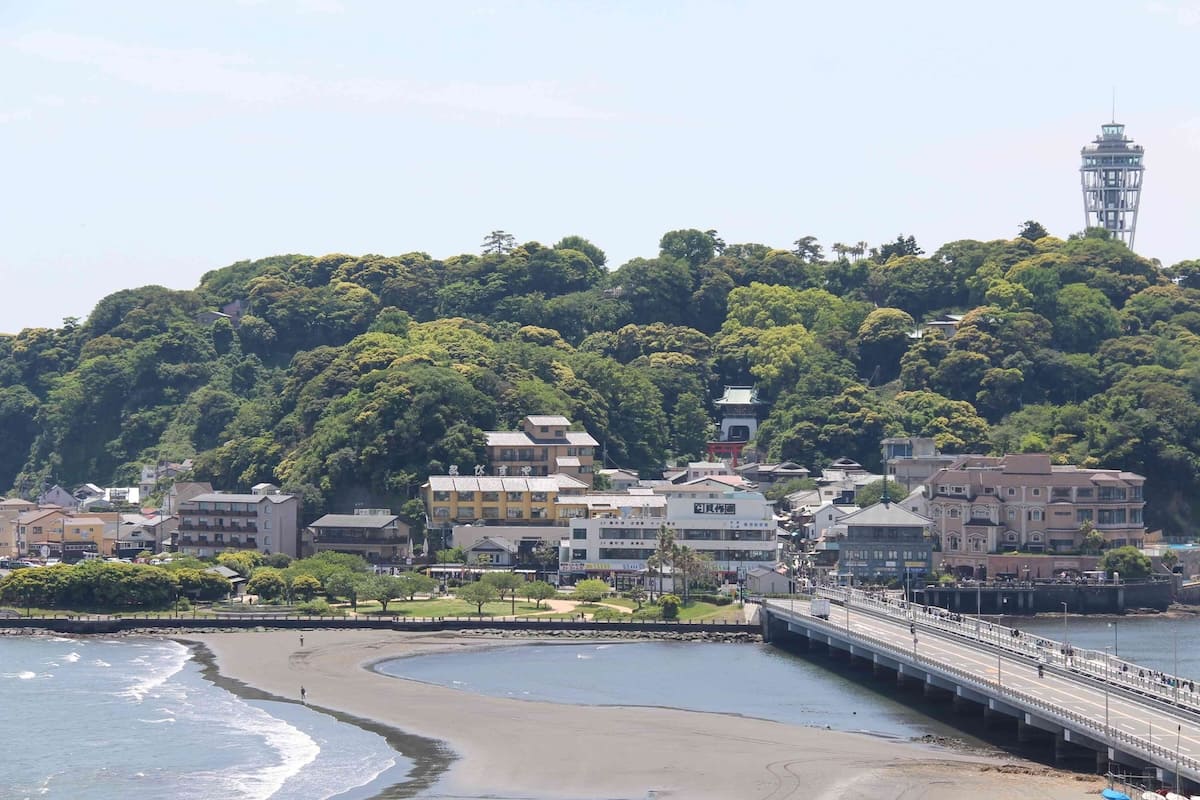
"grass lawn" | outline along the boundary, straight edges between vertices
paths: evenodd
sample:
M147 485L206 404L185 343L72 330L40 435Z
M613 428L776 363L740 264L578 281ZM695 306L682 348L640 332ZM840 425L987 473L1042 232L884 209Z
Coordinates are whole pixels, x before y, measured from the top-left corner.
M372 616L394 616L420 618L429 617L459 617L478 616L476 604L452 598L438 598L389 602L387 611L383 612L379 603L374 601L359 601L358 606L358 614ZM510 616L513 614L511 601L505 600L483 604L483 616L488 617ZM534 603L518 599L516 606L516 616L524 616L548 611L547 606L535 607Z

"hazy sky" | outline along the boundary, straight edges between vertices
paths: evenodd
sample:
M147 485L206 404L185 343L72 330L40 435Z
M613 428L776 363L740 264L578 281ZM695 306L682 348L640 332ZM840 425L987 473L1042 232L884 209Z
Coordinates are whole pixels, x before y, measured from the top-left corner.
M1147 173L1136 249L1167 264L1200 256L1200 0L1089 0L1085 2L662 2L357 2L353 0L259 0L188 2L0 1L0 176L0 273L7 298L0 311L0 332L87 315L101 296L145 283L192 289L203 272L243 259L287 252L401 253L421 249L438 258L475 250L493 228L550 244L565 234L582 234L606 250L613 268L634 256L653 256L661 233L678 227L716 228L726 241L787 246L800 235L813 234L823 243L887 240L911 232L928 251L953 238L1008 238L1030 217L1062 237L1083 227L1078 152L1108 119L1115 86L1118 119L1146 150Z

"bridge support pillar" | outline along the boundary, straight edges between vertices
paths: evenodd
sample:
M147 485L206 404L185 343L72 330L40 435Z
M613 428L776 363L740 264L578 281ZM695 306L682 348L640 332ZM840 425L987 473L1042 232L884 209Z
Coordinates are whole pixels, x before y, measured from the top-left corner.
M1109 767L1109 760L1107 747L1102 751L1097 751L1095 754L1095 770L1097 774L1107 774Z
M967 714L971 713L972 702L957 694L954 694L952 698L952 704L954 712L958 714Z
M984 728L989 729L994 728L999 723L1000 713L989 707L985 706L983 710Z
M1055 734L1054 748L1055 762L1058 766L1072 766L1085 769L1090 766L1095 765L1098 770L1101 764L1107 765L1107 753L1100 753L1075 743L1067 741L1063 734Z
M1035 737L1034 729L1022 719L1017 719L1017 742L1024 744L1034 741ZM1056 744L1056 758L1057 756L1057 742Z

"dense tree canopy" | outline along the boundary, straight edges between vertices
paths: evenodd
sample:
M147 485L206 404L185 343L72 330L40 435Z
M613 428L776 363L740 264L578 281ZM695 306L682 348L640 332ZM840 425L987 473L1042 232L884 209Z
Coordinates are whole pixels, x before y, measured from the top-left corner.
M493 230L478 251L440 259L419 251L395 255L281 255L213 270L190 292L151 286L121 290L101 300L88 318L0 337L0 486L30 497L52 484L135 484L143 463L194 458L192 477L232 491L271 481L303 497L305 521L359 504L409 509L427 475L483 462L485 430L515 427L526 413L556 413L580 422L601 442L609 463L655 475L671 457L699 457L714 423L712 400L725 384L755 384L767 405L756 444L765 459L791 459L817 470L838 455L878 467L880 438L891 435L931 435L945 452L1050 452L1055 461L1127 469L1147 474L1148 524L1182 534L1200 517L1191 500L1200 491L1200 259L1161 269L1100 230L1057 239L1032 220L1011 240L949 242L929 254L908 234L888 242L822 245L814 236L798 233L787 247L725 242L715 230L681 229L664 233L655 251L617 266L590 240L572 234L549 246ZM325 590L347 591L357 566L304 564L258 581L269 591L284 591L303 573ZM233 565L249 575L259 564Z

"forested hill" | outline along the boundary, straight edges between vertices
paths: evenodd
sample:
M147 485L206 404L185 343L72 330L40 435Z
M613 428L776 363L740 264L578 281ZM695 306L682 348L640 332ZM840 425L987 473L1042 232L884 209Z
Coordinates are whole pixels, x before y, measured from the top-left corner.
M527 413L560 413L580 422L607 448L609 463L655 473L668 458L698 456L708 432L712 398L724 383L756 383L771 406L758 443L770 459L790 459L817 469L842 454L878 467L880 439L888 435L932 435L944 451L1049 451L1060 461L1129 469L1148 475L1148 523L1180 534L1191 529L1200 470L1200 260L1162 269L1096 230L1061 241L1028 222L1015 240L955 241L928 255L908 236L877 248L835 245L829 260L810 236L785 249L722 242L712 230L667 232L657 255L607 270L603 251L583 238L568 237L551 247L494 233L479 256L279 256L214 270L191 292L148 287L117 292L100 302L88 319L0 338L0 484L28 495L51 483L135 484L141 463L195 457L195 477L234 491L267 480L304 495L306 519L359 502L401 508L428 474L483 462L483 430L512 427ZM932 329L911 339L921 322L942 313L965 313L956 335L947 340ZM240 300L246 312L238 325L206 314Z

